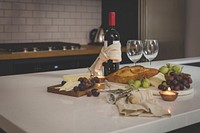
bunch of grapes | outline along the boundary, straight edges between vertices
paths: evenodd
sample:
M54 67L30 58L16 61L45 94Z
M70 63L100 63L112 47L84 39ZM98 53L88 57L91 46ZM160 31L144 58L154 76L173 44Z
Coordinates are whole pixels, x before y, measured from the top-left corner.
M192 79L190 74L183 73L182 71L183 67L182 69L179 65L174 65L168 64L165 66L160 67L160 72L164 74L165 79L166 80L162 82L158 87L158 89L163 90L163 91L168 89L168 87L172 88L170 89L175 91L184 90L184 88L190 88L191 82L192 84Z
M95 83L99 83L100 79L98 77L94 77L90 79L89 79L85 77L81 77L77 80L80 81L79 85L74 87L74 89L73 87L74 92L80 91L84 91L88 89L89 88L93 87L95 84Z
M92 96L92 95L96 97L99 96L100 92L98 92L98 90L94 88L95 89L90 90L92 91L87 91L86 94L88 97Z
M181 67L179 66L181 65L173 65L169 63L165 65L160 67L159 70L162 74L166 75L170 75L171 72L180 73L181 73L183 68Z
M142 79L134 80L132 79L128 80L128 83L129 87L134 88L132 89L137 89L141 87L146 88L150 87L151 84L149 79L147 78L140 78Z

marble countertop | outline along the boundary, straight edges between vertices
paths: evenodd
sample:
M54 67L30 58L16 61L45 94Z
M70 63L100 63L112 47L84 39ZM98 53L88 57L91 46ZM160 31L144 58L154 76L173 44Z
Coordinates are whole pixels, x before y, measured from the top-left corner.
M162 132L166 132L200 122L200 77L200 67L187 66L185 65L183 71L192 75L193 81L192 87L194 88L194 93L186 96L180 96L173 102L163 101L159 96L155 96L160 104L171 111L172 116L160 118L156 117L125 117L120 115L115 105L106 103L105 94L101 93L99 97L89 97L85 96L79 97L74 97L50 93L47 92L47 87L53 85L59 84L63 79L63 75L84 73L89 71L86 69L79 69L37 73L16 75L4 76L0 76L0 128L1 128L9 133L15 132L16 133L21 133L25 132L30 133L64 133L79 132L83 133L122 132L145 132L151 133ZM200 57L195 57L191 58L186 58L169 60L157 61L152 61L152 67L158 68L166 63L183 64L193 62L200 62ZM148 67L150 65L146 62L140 64ZM133 64L124 64L128 66Z

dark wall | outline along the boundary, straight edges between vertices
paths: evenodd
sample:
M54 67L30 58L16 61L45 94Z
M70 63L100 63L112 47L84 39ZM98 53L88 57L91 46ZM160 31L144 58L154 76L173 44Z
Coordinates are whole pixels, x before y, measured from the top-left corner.
M108 12L113 11L117 12L116 13L116 28L118 31L119 32L122 45L125 45L128 39L138 39L138 0L102 0L102 27L105 29L103 30L107 29L108 25Z

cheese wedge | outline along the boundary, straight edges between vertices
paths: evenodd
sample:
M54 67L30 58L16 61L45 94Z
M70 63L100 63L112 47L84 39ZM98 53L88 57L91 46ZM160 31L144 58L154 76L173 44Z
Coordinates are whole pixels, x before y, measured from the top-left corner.
M150 78L149 78L151 85L157 88L159 84L160 85L163 81L165 81L164 75L162 73L158 73L158 74Z
M82 77L90 78L90 74L88 73L84 73L82 74L67 75L64 75L63 77L64 81L78 81L79 78Z
M59 91L66 90L64 91L69 91L73 90L74 86L76 86L81 82L77 81L74 81L68 80L67 83L66 83L62 86L61 87L57 87L58 90L59 88Z

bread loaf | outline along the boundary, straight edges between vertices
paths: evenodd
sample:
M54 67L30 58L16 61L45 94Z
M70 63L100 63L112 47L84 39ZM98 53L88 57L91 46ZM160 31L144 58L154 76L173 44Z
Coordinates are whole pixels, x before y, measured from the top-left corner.
M143 66L139 65L135 65L137 66L126 66L121 68L115 72L106 76L106 79L111 82L119 83L123 83L125 84L129 82L127 81L131 79L135 80L143 78L149 78L154 76L158 74L159 72L159 70L154 68L147 68Z

